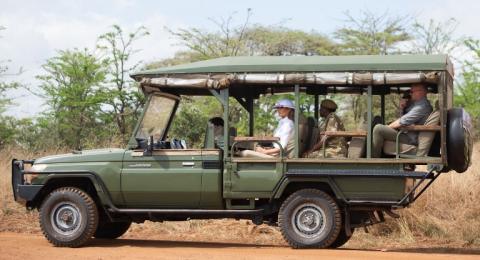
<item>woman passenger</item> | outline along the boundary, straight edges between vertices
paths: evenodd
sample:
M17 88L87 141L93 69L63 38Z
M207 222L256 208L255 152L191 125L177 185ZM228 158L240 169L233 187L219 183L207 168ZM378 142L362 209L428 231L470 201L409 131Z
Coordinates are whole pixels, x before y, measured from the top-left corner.
M273 136L279 138L280 145L277 143L273 143L273 147L268 147L256 146L255 151L247 150L242 151L238 154L242 157L253 157L268 158L277 157L280 155L280 146L284 149L285 153L284 155L287 156L290 151L286 151L287 145L290 139L293 138L294 132L294 125L293 120L295 107L292 101L288 99L282 99L276 103L274 107L281 119L280 119L277 127L274 131Z

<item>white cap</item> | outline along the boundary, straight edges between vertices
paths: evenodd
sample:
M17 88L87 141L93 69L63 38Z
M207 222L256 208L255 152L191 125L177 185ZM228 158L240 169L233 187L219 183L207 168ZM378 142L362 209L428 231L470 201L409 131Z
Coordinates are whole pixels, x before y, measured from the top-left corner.
M295 106L291 100L287 99L283 99L278 101L277 102L274 106L275 110L277 108L287 107L285 108L295 109Z

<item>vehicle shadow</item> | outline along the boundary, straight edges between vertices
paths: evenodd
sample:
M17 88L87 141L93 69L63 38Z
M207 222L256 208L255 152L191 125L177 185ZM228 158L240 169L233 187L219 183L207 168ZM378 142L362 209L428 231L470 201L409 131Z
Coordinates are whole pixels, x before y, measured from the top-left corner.
M148 248L191 248L189 247L198 248L230 248L234 247L241 248L251 248L274 247L286 247L281 245L263 245L243 243L216 242L194 241L184 241L166 240L126 239L94 239L89 242L88 247L102 247L106 248L113 247L119 247L126 246Z
M354 251L374 251L391 252L406 253L429 254L440 254L473 255L480 255L480 248L454 248L436 247L426 248L418 247L416 248L397 248L375 249L367 249L345 248L340 248L337 250Z
M476 255L480 255L480 248L450 248L434 247L432 248L411 248L397 249L387 250L390 252L413 252L417 253L434 254L455 254Z
M268 244L264 245L244 243L218 242L194 241L159 240L151 239L132 239L95 239L91 240L87 247L113 248L127 246L131 247L148 248L209 248L213 249L228 248L286 248L290 248L285 245L278 245ZM423 248L419 247L417 248L397 248L375 249L344 248L332 249L327 249L327 250L350 251L367 251L376 252L380 251L385 252L413 253L432 254L480 255L480 248L445 248L441 247ZM308 250L320 250L318 249L305 249Z

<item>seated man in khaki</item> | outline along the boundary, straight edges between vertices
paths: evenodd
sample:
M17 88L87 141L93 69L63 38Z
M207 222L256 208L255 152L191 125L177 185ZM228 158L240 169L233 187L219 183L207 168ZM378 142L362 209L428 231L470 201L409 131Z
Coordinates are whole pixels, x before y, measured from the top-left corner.
M396 130L403 126L416 125L423 125L432 111L432 106L426 97L427 93L427 89L425 85L418 83L412 85L410 90L411 96L411 105L405 109L406 113L396 120L388 125L376 125L373 130L372 151L372 157L378 158L381 157L384 144L386 140L395 142L397 137L398 131ZM418 143L418 132L414 131L411 131L407 133L401 133L399 136L399 142L404 144L417 145Z
M347 146L346 141L344 137L328 137L322 134L323 132L330 131L345 131L343 124L339 117L335 113L337 107L336 103L332 100L326 99L321 102L320 109L320 116L326 120L322 123L319 128L320 132L319 141L308 151L303 154L304 157L313 158L323 158L324 156L327 158L339 158L346 157L347 151ZM324 152L323 147L326 147Z

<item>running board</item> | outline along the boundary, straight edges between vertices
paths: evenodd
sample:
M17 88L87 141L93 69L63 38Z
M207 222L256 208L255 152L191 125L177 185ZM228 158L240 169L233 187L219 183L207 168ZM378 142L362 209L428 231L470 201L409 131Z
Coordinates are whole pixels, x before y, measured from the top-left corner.
M108 211L115 213L138 214L156 214L160 215L164 214L166 215L170 214L193 215L230 215L234 216L243 215L256 215L260 214L264 211L263 209L249 210L214 210L192 209L129 209L109 208Z

